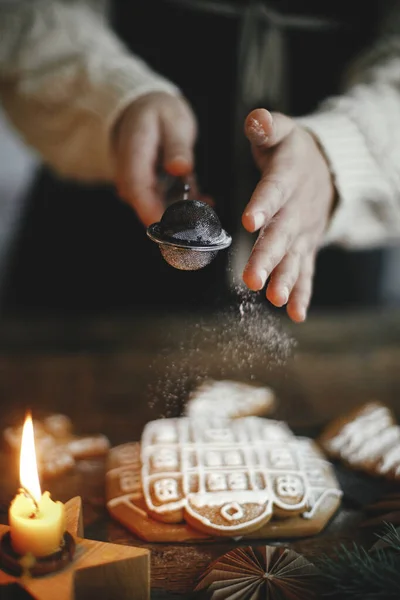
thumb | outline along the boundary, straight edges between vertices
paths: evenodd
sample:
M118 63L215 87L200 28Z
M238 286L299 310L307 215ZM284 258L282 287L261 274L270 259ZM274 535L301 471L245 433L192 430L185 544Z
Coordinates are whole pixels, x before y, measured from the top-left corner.
M245 134L253 146L259 149L268 149L280 143L284 138L290 134L294 127L294 121L289 117L283 114L275 112L271 113L265 109L255 109L246 117L244 126Z

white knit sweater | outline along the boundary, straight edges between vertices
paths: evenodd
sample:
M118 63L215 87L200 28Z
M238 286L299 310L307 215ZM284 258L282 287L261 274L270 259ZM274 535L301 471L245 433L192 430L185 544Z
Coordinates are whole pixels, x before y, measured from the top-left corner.
M112 181L114 168L110 146L110 130L123 109L136 98L151 91L163 91L178 95L179 90L124 47L107 25L104 0L0 0L0 98L10 119L29 145L37 149L45 161L62 175L85 181ZM324 242L358 248L400 242L400 2L382 24L381 35L372 49L349 69L342 95L325 101L317 113L299 119L300 123L311 130L319 139L329 160L339 195L339 202Z

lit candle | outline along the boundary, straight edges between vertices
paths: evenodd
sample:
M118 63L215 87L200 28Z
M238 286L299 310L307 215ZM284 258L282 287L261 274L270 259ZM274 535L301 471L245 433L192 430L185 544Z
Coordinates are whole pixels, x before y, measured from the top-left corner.
M27 415L22 433L20 461L20 479L21 489L10 505L9 516L11 543L15 552L21 555L32 554L36 557L48 556L59 550L65 529L65 516L64 505L60 502L54 502L51 498L49 492L41 493L36 458L33 425L31 416Z

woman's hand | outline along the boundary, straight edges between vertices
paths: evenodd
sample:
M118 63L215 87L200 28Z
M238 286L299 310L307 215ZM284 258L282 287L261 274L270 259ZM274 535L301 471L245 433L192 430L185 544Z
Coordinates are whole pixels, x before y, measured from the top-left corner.
M245 132L251 143L253 155L261 174L261 178L242 216L242 223L249 232L260 232L244 271L243 278L247 286L253 290L261 290L269 277L266 296L276 306L287 305L287 312L293 321L304 322L311 296L315 257L332 211L335 199L335 190L329 168L325 158L313 136L287 116L277 113L270 113L264 109L256 109L249 114L245 122Z
M132 206L145 226L160 220L165 208L158 180L158 175L160 167L173 176L185 177L192 173L194 160L193 153L197 130L196 120L190 107L183 97L170 95L164 92L148 94L137 99L128 106L116 124L113 137L116 165L116 186L121 197Z

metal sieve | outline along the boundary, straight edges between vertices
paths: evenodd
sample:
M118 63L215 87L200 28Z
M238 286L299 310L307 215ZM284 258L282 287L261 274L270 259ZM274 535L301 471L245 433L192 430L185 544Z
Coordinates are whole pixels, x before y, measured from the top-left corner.
M216 256L218 251L228 247L233 239L222 228L219 218L211 206L204 202L197 200L188 200L189 186L185 185L184 199L172 203L165 211L160 221L149 226L146 232L150 239L158 244L163 258L173 267L182 270L198 270L208 265Z

